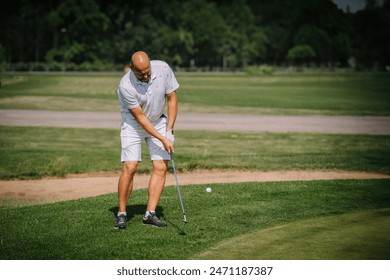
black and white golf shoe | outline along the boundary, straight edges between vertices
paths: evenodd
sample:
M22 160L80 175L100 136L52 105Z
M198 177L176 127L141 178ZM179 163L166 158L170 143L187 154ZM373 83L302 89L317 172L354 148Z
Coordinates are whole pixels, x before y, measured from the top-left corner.
M157 227L166 227L167 225L167 224L163 222L157 217L155 213L154 213L147 215L147 218L144 217L143 220L143 224L145 225L149 225Z
M127 220L127 216L125 215L119 215L118 217L117 215L117 219L116 222L114 226L115 229L125 229L126 227Z

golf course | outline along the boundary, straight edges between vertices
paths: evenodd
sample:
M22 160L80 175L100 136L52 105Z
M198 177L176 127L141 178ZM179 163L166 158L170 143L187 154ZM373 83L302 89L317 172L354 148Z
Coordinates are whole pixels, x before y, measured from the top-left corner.
M169 225L162 229L144 226L141 221L147 202L146 184L141 182L131 195L127 208L129 220L126 230L115 230L113 226L117 210L116 180L121 168L119 126L107 127L88 125L84 127L29 124L10 125L5 119L0 126L0 190L11 184L24 186L25 191L43 193L48 189L53 193L61 193L59 182L73 182L71 187L82 192L94 186L81 183L83 178L111 178L105 191L69 199L61 196L30 199L29 194L16 196L9 191L0 193L0 258L6 260L238 260L389 260L390 252L390 136L387 132L337 131L322 132L312 131L229 129L229 116L298 117L303 119L320 118L377 118L388 123L390 115L390 75L385 73L333 72L319 73L293 72L264 75L201 73L176 73L180 87L178 91L179 107L178 120L181 115L216 117L227 116L222 129L208 128L207 123L200 127L187 127L184 121L175 132L175 160L181 191L188 222L184 223L170 163L167 183L157 209L157 215ZM0 94L0 110L3 117L7 111L22 112L48 112L52 120L57 113L92 113L96 116L120 112L116 91L122 72L107 73L9 73L2 76ZM136 177L149 176L152 165L145 145ZM229 180L206 180L214 172L228 174ZM202 172L207 175L201 183L186 178L192 174L202 177ZM243 180L239 174L257 174L253 180ZM260 179L268 174L279 174L267 180ZM343 173L364 175L342 177ZM325 175L319 177L309 175L318 172ZM307 176L293 176L294 172ZM45 190L40 184L45 181ZM292 179L282 175L288 173Z

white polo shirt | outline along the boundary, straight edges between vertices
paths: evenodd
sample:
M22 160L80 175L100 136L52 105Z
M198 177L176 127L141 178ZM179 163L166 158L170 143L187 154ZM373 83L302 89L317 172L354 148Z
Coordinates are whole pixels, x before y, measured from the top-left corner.
M124 122L128 119L133 120L134 118L129 111L129 109L134 109L139 105L147 119L154 121L160 118L164 111L166 99L165 100L166 95L175 91L180 87L173 72L167 63L157 60L151 60L151 77L147 83L139 81L132 71L127 72L120 81L117 92L119 101L121 105L122 122Z

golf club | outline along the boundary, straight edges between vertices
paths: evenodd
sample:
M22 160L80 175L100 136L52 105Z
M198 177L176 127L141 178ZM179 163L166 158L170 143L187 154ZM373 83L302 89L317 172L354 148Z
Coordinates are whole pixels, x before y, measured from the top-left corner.
M180 190L180 188L178 180L175 166L173 153L171 153L171 160L173 169L176 182L177 190L178 190L178 194L180 202L183 215L183 222L186 223L187 223L186 215L184 209L184 207Z

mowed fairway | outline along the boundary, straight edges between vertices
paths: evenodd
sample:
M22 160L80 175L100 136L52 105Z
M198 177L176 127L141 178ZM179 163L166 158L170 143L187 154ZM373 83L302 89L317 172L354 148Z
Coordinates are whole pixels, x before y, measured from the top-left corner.
M182 186L182 194L189 223L184 225L176 189L170 186L165 189L156 213L169 224L164 230L142 226L141 219L146 207L147 189L134 191L128 204L129 224L128 229L119 231L112 229L118 207L116 193L90 198L29 206L11 201L0 201L0 259L131 259L129 260L242 259L389 259L390 243L390 179L372 180L341 180L238 183ZM179 94L180 110L190 112L292 115L390 115L389 74L377 74L275 75L269 76L182 74L177 76L181 87ZM175 136L176 164L179 172L205 169L244 170L345 170L390 173L390 139L388 135L366 135L295 133L259 133L200 131L178 130ZM47 176L64 176L68 174L119 170L119 131L106 129L85 129L0 126L0 174L2 179L35 179ZM108 111L119 112L115 90L122 73L107 74L25 75L7 75L2 81L0 109L27 109L77 111ZM150 173L150 163L146 151L138 172ZM213 188L211 193L204 192L207 186Z
M4 207L0 209L1 220L0 227L1 244L0 259L175 259L179 260L199 258L199 254L207 252L222 242L227 243L225 258L244 259L250 256L256 259L291 259L388 259L389 237L390 179L379 180L347 180L220 184L212 186L212 193L205 192L205 185L194 185L182 187L183 200L185 204L188 223L184 225L175 187L167 187L156 211L168 224L168 228L160 229L144 226L141 221L146 205L147 190L143 189L134 192L127 209L130 220L127 230L114 230L113 225L117 209L115 193L92 198L49 204L15 208ZM252 250L245 250L246 244L253 244ZM210 260L218 256L210 255ZM202 257L208 259L207 253Z
M182 102L190 104L186 109L191 110L211 112L246 113L254 114L321 115L390 115L390 97L388 93L390 86L389 74L379 75L362 74L348 75L307 75L281 75L265 77L238 76L216 77L197 76L193 77L180 77L183 84Z
M390 97L388 93L390 86L389 74L373 74L361 73L339 74L283 74L268 76L229 75L207 74L186 74L178 73L177 78L181 86L178 92L180 111L221 113L311 115L390 115ZM3 77L0 99L0 109L30 109L76 111L118 111L118 105L116 89L122 73L110 74L38 74L8 75Z
M369 210L322 218L316 218L260 230L226 240L210 248L194 257L196 259L232 259L236 260L243 259L251 260L255 259L314 260L376 259L390 259L390 208Z

